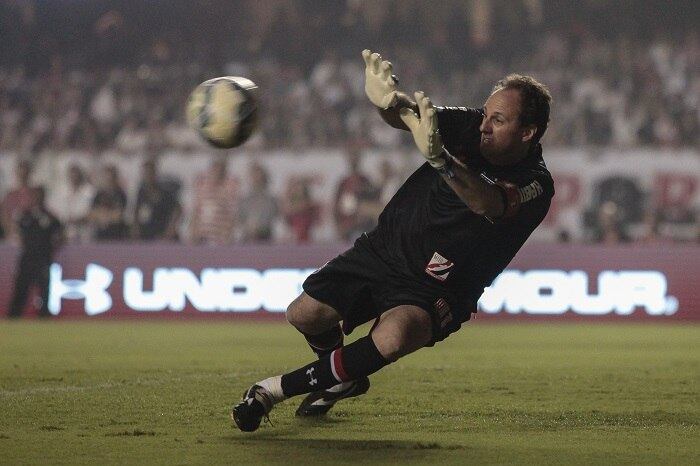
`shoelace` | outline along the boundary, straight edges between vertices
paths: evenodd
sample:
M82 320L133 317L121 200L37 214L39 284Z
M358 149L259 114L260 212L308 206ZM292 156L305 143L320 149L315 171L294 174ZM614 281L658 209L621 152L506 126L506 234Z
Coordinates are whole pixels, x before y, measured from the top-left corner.
M258 395L265 400L257 399L263 406L265 409L264 419L265 419L267 423L274 427L274 425L269 417L269 413L274 405L267 395L264 391L260 391L255 394ZM267 406L271 407L268 411Z

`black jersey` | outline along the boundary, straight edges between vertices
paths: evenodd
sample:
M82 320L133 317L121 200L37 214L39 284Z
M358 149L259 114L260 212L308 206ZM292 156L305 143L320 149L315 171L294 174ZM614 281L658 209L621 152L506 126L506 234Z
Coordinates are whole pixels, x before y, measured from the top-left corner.
M54 215L43 209L31 209L24 213L20 218L18 223L22 244L22 257L28 260L50 263L56 248L56 238L61 232L61 225Z
M368 234L367 239L374 250L395 272L428 287L441 289L448 293L454 304L463 309L475 310L477 301L483 291L508 264L535 228L541 223L547 212L554 192L552 179L542 158L540 144L528 156L513 166L493 166L479 154L480 128L483 115L480 110L465 108L437 107L440 132L446 149L489 182L509 184L518 198L519 208L510 218L490 219L472 212L438 173L427 162L413 173L389 202L379 217L378 226Z

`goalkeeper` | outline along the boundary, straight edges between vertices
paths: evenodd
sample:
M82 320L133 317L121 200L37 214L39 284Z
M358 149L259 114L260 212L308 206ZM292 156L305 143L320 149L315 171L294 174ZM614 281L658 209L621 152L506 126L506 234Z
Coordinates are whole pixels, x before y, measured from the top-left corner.
M286 319L303 334L318 360L286 374L259 381L246 391L242 401L232 409L232 418L242 431L254 431L275 404L295 395L308 394L296 411L299 416L323 415L339 400L363 394L369 389L369 375L422 347L434 345L455 331L477 311L477 302L484 290L506 266L547 213L554 192L552 179L543 161L540 140L548 125L551 97L546 87L531 77L513 74L498 81L481 109L461 107L434 107L429 98L419 91L414 94L415 101L398 90L391 63L365 49L365 90L370 101L377 107L382 118L393 127L411 132L417 148L427 161L411 175L385 207L374 230L359 237L354 246L309 276L303 285L304 292L289 305ZM342 339L358 325L374 320L370 333L345 347Z

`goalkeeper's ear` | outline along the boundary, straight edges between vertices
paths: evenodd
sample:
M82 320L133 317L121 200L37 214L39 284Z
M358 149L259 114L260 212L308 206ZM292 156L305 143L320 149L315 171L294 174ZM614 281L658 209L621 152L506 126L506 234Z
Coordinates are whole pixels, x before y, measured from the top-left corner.
M534 125L530 125L525 127L522 129L522 142L527 142L531 141L534 137L537 131L537 127Z
M418 128L420 121L418 117L414 111L409 108L403 107L400 111L400 118L409 129L411 132Z

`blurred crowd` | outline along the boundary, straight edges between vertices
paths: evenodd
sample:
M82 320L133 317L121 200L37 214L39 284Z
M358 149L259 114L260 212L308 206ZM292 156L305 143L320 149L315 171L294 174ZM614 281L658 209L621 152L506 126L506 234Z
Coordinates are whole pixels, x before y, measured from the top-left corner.
M305 243L311 241L313 230L319 224L323 203L313 197L311 192L312 178L303 176L289 176L284 192L277 196L270 191L268 171L261 165L253 162L246 174L231 174L224 158L214 158L207 170L196 177L191 210L185 218L180 197L180 180L159 175L157 160L146 159L140 168L140 180L136 196L130 200L117 165L105 164L92 180L78 162L68 166L68 182L52 191L33 182L33 166L30 160L18 160L15 170L15 183L0 201L0 238L15 243L21 242L19 222L23 214L36 208L48 211L61 222L64 240L69 243L140 240L145 241L180 241L192 244L228 245L238 242L268 243L273 242ZM347 155L348 171L338 182L330 207L338 240L352 241L361 233L373 228L382 209L401 184L398 174L388 162L380 164L378 183L360 170L360 154L350 151ZM248 189L243 193L240 184L240 175L247 177ZM48 191L45 203L43 194Z
M111 148L127 154L201 148L195 133L187 130L183 109L188 94L197 83L217 75L245 75L257 82L263 111L261 125L251 148L295 148L344 146L391 147L408 142L380 122L363 94L362 48L378 50L393 61L404 90L423 89L438 104L480 106L496 80L513 71L532 74L550 86L555 101L551 125L545 140L547 146L700 147L700 35L691 18L700 12L697 2L619 1L584 1L569 5L543 0L501 1L496 0L446 1L437 4L413 0L347 0L275 2L241 1L170 2L94 1L88 9L81 2L14 0L0 5L4 43L0 45L0 150L27 154L74 149L98 153Z
M350 150L346 155L347 169L334 186L332 199L321 199L313 194L314 176L286 175L284 189L276 194L271 190L269 169L254 161L245 172L232 173L225 158L213 158L205 171L196 175L188 210L182 205L182 179L160 174L158 159L144 159L139 170L138 187L131 196L117 164L105 164L96 172L87 173L81 164L73 163L67 166L68 182L52 188L34 182L32 161L19 159L14 170L15 182L0 200L0 239L18 244L22 241L19 225L23 214L37 207L51 213L62 224L63 240L71 244L110 241L171 241L192 244L225 245L240 243L307 243L315 240L325 214L332 223L333 236L325 240L353 242L361 233L373 229L382 209L400 187L406 175L386 158L377 166L377 174L362 170L360 152ZM594 187L593 196L579 213L581 217L576 232L562 224L555 233L558 242L578 240L591 243L616 244L632 242L700 242L700 225L697 208L693 203L664 197L669 195L690 194L693 186L669 185L670 190L650 196L634 177L613 175L599 179ZM244 189L240 179L246 180Z
M543 142L546 147L599 148L700 149L700 37L697 27L700 3L692 0L582 0L574 3L549 0L411 0L177 1L95 0L90 2L10 0L0 3L0 154L18 155L17 181L2 201L2 236L16 237L16 214L36 202L37 196L31 177L31 161L57 153L74 151L99 158L107 153L148 160L141 168L141 184L134 199L128 198L117 166L104 163L98 176L77 165L70 168L64 185L47 197L48 206L63 223L68 241L156 239L222 244L240 241L309 241L324 204L332 204L336 238L348 240L372 226L380 209L402 180L383 166L380 183L364 174L350 155L346 177L338 184L334 200L321 202L311 196L311 177L291 176L282 195L270 194L267 173L262 165L254 165L246 175L254 187L244 192L221 159L197 178L189 213L182 208L181 180L164 178L157 173L159 156L169 151L200 153L206 146L184 121L185 100L196 83L221 75L247 76L259 84L260 126L243 150L262 152L283 148L300 153L311 148L339 148L351 153L369 149L411 149L411 140L382 122L364 95L361 49L372 48L392 60L403 90L423 90L439 105L480 106L496 81L511 71L532 74L549 86L554 97L552 120ZM585 216L586 238L591 241L617 242L663 235L660 224L677 222L697 231L697 211L662 213L647 208L642 194L624 190L625 180L610 186L609 196L599 195ZM643 231L628 232L630 224L643 225ZM562 231L560 240L569 240L569 233ZM632 197L615 198L622 191Z

